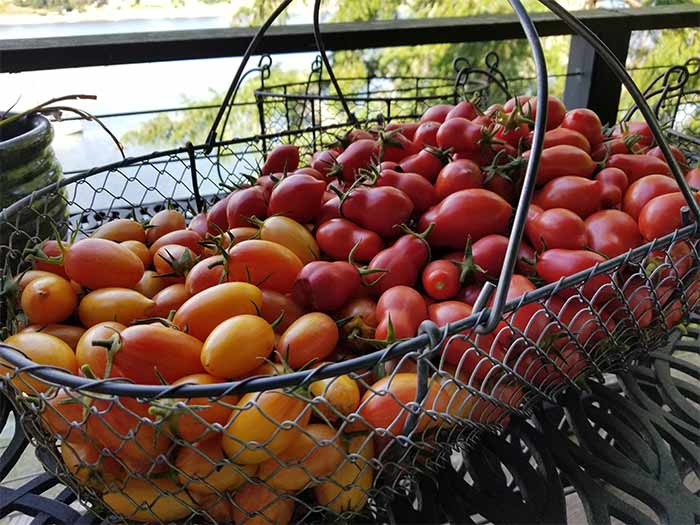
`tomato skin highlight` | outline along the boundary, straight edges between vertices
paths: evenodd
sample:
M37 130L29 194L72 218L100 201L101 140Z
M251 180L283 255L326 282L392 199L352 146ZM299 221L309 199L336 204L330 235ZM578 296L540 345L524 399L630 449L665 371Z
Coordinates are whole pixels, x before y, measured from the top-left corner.
M131 288L143 277L144 267L141 259L128 249L115 242L103 239L89 238L77 242L70 246L64 257L64 265L66 273L70 279L90 289L109 288L115 287L124 288Z

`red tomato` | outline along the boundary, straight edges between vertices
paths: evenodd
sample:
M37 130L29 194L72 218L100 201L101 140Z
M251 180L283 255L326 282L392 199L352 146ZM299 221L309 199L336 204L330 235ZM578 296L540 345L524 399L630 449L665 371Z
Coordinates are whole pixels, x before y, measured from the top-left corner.
M302 174L309 175L320 181L327 182L327 178L321 173L317 170L311 167L304 167L298 169L293 172L294 175Z
M451 150L458 153L478 150L484 137L484 128L480 125L476 124L469 120L462 118L452 118L441 125L437 133L436 138L439 147L443 149L451 148Z
M644 267L648 275L656 282L660 282L665 285L674 286L678 286L678 279L685 277L692 267L695 261L694 250L687 241L678 241L664 250L656 250L650 253L644 262Z
M308 174L301 174L287 177L277 184L271 194L267 210L267 216L280 215L288 217L302 224L312 222L320 210L325 189L325 183Z
M522 143L524 144L527 140L529 133L529 129L526 123L519 124L497 125L495 128L495 134L493 137L494 141L502 141L511 146L517 148ZM489 146L491 141L489 141L482 139L481 146Z
M384 292L377 303L376 316L378 323L375 333L375 337L380 340L388 340L390 335L389 330L389 320L394 328L394 339L400 339L414 337L421 322L429 317L424 298L415 289L405 286L396 286Z
M333 196L328 200L324 201L321 207L316 220L316 224L323 224L331 220L336 218L340 218L340 200L338 196Z
M200 255L202 251L202 245L199 244L202 238L197 232L190 230L184 229L182 230L178 230L165 234L157 240L150 246L149 251L152 258L155 257L156 252L163 246L170 245L179 245L189 248L195 255Z
M643 243L636 221L627 213L617 210L603 210L593 214L586 219L585 224L587 243L589 248L610 258L623 254Z
M648 282L643 278L638 276L634 276L622 286L622 293L625 298L626 306L620 309L621 315L626 318L631 314L635 319L641 329L648 328L656 316L655 302L654 297Z
M686 173L685 177L686 181L690 187L700 191L700 168L696 167Z
M423 150L402 160L397 171L401 171L409 173L416 173L427 179L430 182L434 182L443 166L447 164L449 157L441 150L434 148L424 148Z
M639 229L644 238L648 241L658 238L671 233L682 226L681 209L688 204L683 196L680 192L663 194L652 199L642 208L638 218ZM696 200L700 201L699 195L695 195Z
M283 144L275 147L268 155L264 164L261 169L261 175L268 175L272 173L291 173L297 169L299 162L299 152L298 147L292 144Z
M440 171L435 182L435 190L438 200L442 200L449 195L461 190L473 188L481 188L484 181L484 177L479 167L473 161L466 159L460 159L452 162L443 167Z
M586 108L577 108L567 112L561 123L561 128L570 129L578 132L585 136L591 146L595 147L603 141L602 126L600 119L594 111Z
M670 148L673 156L676 160L682 172L685 173L688 171L689 167L685 154L678 148L670 144ZM668 163L668 162L660 147L657 146L646 152L646 155L652 156L658 158L663 161Z
M391 122L385 126L385 131L399 130L400 133L410 140L414 140L417 130L421 123L414 122L402 123Z
M237 244L228 251L228 268L229 280L248 282L262 288L289 294L293 290L293 286L297 276L303 267L301 260L290 250L282 245L262 240L248 240Z
M226 229L251 225L249 218L254 216L260 219L265 219L267 215L268 205L268 199L263 187L259 186L253 186L245 189L238 190L231 194L228 200L226 211L228 226Z
M662 175L648 175L637 180L631 184L624 195L622 206L623 211L630 215L633 219L638 219L640 212L647 203L654 198L660 195L678 192L678 186L676 182L673 178Z
M196 255L188 248L184 246L173 244L162 246L154 253L153 262L155 270L162 276L174 277L173 282L184 282L183 277L190 271L196 260Z
M339 152L331 150L325 150L323 151L315 152L312 157L312 160L310 166L325 176L333 169L337 162L337 157Z
M209 233L215 235L219 234L221 231L225 231L229 229L227 215L227 206L231 195L229 194L221 200L217 201L210 209L207 215L207 219L209 227Z
M645 176L653 174L658 174L672 176L669 166L662 160L652 156L631 154L614 154L606 161L606 167L615 167L624 171L628 178L630 184Z
M280 321L274 329L276 333L282 333L295 321L305 313L301 307L288 296L280 293L269 290L262 290L262 303L260 307L260 313L261 317L271 324L276 321L282 316Z
M551 312L578 342L582 346L586 348L590 348L596 343L608 338L610 334L614 331L614 326L612 322L605 323L597 316L593 312L589 307L587 303L578 298L574 297L564 299L558 295L554 295L548 300L547 305Z
M334 218L320 225L316 232L316 240L322 251L336 260L347 260L352 249L357 246L353 255L354 260L360 262L367 262L384 248L384 243L379 235L372 231L364 229L345 219L339 218Z
M516 203L517 195L515 183L508 179L498 174L496 174L484 183L484 189L491 191L498 195L512 205Z
M605 208L615 208L620 206L624 195L628 187L628 182L627 175L621 170L617 168L605 168L596 174L595 180L602 184L602 206Z
M590 154L591 152L591 147L587 138L577 131L561 127L550 130L545 133L543 147L548 148L560 145L568 145L576 147Z
M472 102L464 100L460 102L452 109L447 113L445 120L448 120L452 118L458 118L456 117L465 118L471 120L478 116L478 111Z
M542 185L556 178L566 176L574 176L587 178L591 178L595 169L596 165L588 153L576 147L568 145L559 145L543 150L540 161L537 173L537 184ZM525 160L529 159L530 153L529 150L522 155Z
M96 238L86 238L70 246L64 257L64 267L68 278L90 289L106 288L110 287L131 288L139 282L144 272L144 267L140 258L127 248L115 242Z
M472 306L476 301L480 293L484 283L476 282L463 287L460 291L455 299L462 301Z
M519 105L523 110L524 114L528 117L531 113L531 104L527 104L533 97L529 95L519 95L521 96L514 97L508 100L500 107L496 104L487 109L485 113L486 115L490 115L495 112L501 111L499 112L512 113Z
M377 294L381 294L390 288L398 285L415 286L419 273L429 260L429 249L427 244L424 240L413 234L408 234L401 237L391 246L378 253L371 261L367 267L371 270L383 270L383 272L371 274L365 278L368 285L372 286L372 290Z
M310 310L325 312L334 312L355 296L361 285L360 275L355 267L348 262L340 261L335 262L321 261L312 261L303 267L294 284L293 299L299 305Z
M477 240L486 235L505 232L512 213L512 208L506 201L494 193L484 189L467 189L459 191L448 196L437 205L431 208L420 217L419 227L423 232L431 223L435 223L435 227L427 238L432 246L462 249L471 235L472 240Z
M549 94L547 102L547 110L546 129L551 130L559 126L565 118L566 112L566 108L560 99ZM530 111L529 117L534 120L536 116L537 102L537 97L531 97L526 104L526 110L529 109ZM525 114L527 115L527 110Z
M186 223L184 215L179 211L172 209L165 209L156 213L150 220L146 229L146 244L150 244L154 242L162 236L170 232L178 230L185 229Z
M354 190L343 203L341 212L344 217L366 229L373 231L385 238L395 237L400 231L398 226L407 222L413 211L413 204L409 197L402 191L393 187L378 187L366 188L362 187Z
M68 279L68 277L65 271L63 262L57 259L56 261L44 261L33 259L32 264L34 269L52 273ZM60 247L57 241L53 240L48 240L42 244L39 250L42 253L47 257L59 257L62 255ZM68 249L70 245L63 243L64 248Z
M509 241L508 237L502 235L492 234L478 240L472 247L473 263L485 271L485 276L492 279L498 279L501 273ZM516 272L523 274L535 274L531 261L535 261L535 254L533 248L523 242L518 251L518 259L516 263Z
M461 286L460 279L460 270L457 264L452 261L441 259L430 262L424 269L422 275L422 284L425 291L431 298L440 301L454 298L459 291Z
M423 147L416 144L397 131L379 135L381 161L398 162L405 158L418 152Z
M421 117L420 122L433 121L441 123L445 121L446 117L456 106L449 104L438 104L432 106L425 111Z
M612 137L617 138L626 138L631 136L635 136L639 138L638 145L643 148L651 146L654 141L653 134L648 124L642 121L633 121L615 126L612 133Z
M155 317L168 318L172 311L177 311L191 296L187 289L185 284L179 283L168 286L154 295L152 299L155 305L151 314Z
M536 266L538 274L546 283L557 282L560 278L570 276L593 267L597 264L605 261L604 257L594 252L583 250L552 249L546 251L539 256ZM605 274L600 274L589 279L583 287L583 295L590 299L595 296L596 301L605 302L615 294L610 285L610 277ZM564 296L569 296L574 292L571 288L559 292Z
M209 229L208 214L203 212L194 216L191 220L188 226L188 230L192 231L198 234L201 239L205 238L205 236L209 233Z
M215 255L204 259L195 264L187 274L185 284L187 291L190 295L194 295L208 288L228 281L225 271L224 258L220 255Z
M390 186L398 189L404 192L411 200L414 206L414 210L421 213L437 203L438 199L436 195L436 191L432 184L423 177L415 173L402 173L392 170L382 170L376 184L377 187Z
M358 170L369 168L372 163L379 161L380 148L379 143L373 139L360 139L351 144L337 157L336 164L334 168L334 174L342 175L342 179L345 183L350 184L354 181Z
M536 191L533 197L533 202L543 209L560 208L569 209L584 219L592 213L601 209L603 196L603 184L599 181L594 181L583 177L571 176L563 176L552 180Z
M554 248L560 248L576 250L586 247L586 230L584 222L576 213L564 208L552 208L544 211L532 219L526 222L525 232L532 246L538 251L542 251Z

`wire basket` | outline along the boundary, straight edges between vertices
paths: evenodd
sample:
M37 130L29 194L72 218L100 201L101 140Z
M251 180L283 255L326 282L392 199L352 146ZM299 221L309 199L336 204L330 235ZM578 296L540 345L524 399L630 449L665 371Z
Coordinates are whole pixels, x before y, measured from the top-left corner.
M666 339L667 329L695 308L700 298L697 227L690 215L699 211L693 199L683 227L664 237L508 302L507 294L531 196L542 145L546 97L540 96L532 149L506 261L492 304L488 301L495 287L484 287L474 305L474 315L441 328L424 321L417 337L306 370L280 374L271 365L233 382L208 383L190 375L180 384L138 384L116 377L81 377L61 349L43 349L56 357L53 365L37 365L15 348L12 338L0 344L3 390L13 403L43 465L76 492L87 508L110 521L277 523L361 519L383 520L386 498L414 494L417 475L430 475L452 459L452 454L475 444L480 432L499 429L513 413L527 414L532 404L544 398L555 400L564 389L581 388L582 380L624 368L641 354L656 349ZM143 220L168 205L192 217L209 198L216 199L221 184L232 185L257 168L273 144L290 141L311 153L316 144L305 129L216 142L216 130L239 83L245 64L262 34L289 1L283 2L253 41L219 113L206 144L173 149L96 168L46 187L0 212L0 256L3 288L28 267L24 254L54 234L66 239L88 235L104 221L121 216ZM534 51L540 95L547 92L546 67L534 27L518 0L512 2ZM4 327L14 333L23 323L14 301L5 300ZM552 2L546 4L584 35L591 37ZM117 339L112 329L99 336L110 349ZM348 128L345 121L318 128L328 132ZM51 212L54 202L64 203L68 212L59 216ZM164 355L159 362L165 370L175 358ZM172 383L162 372L157 379ZM651 114L641 98L642 112Z

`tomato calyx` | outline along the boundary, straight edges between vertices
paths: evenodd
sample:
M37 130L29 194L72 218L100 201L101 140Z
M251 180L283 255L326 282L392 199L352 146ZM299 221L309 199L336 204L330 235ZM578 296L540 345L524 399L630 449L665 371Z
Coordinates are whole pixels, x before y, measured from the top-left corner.
M449 261L456 266L460 271L459 278L459 282L461 286L474 281L474 276L478 274L485 275L487 272L480 266L474 262L471 236L469 236L466 243L462 262L451 260Z
M192 257L190 250L184 250L180 256L176 257L170 253L166 248L165 250L166 256L158 252L158 256L165 261L172 270L173 271L163 274L158 274L155 276L159 278L174 277L182 277L186 275L198 261L198 257Z
M423 242L426 248L428 254L427 258L428 262L432 257L431 248L429 243L427 239L436 226L435 222L431 222L423 231L419 233L413 230L405 224L401 224L399 227L401 231L405 233L413 236Z
M450 156L453 152L452 148L448 148L442 149L435 146L430 145L426 145L423 149L434 156L441 161L443 165L447 165L450 160Z
M106 349L106 359L104 377L104 379L110 378L115 356L120 351L123 346L120 333L116 332L111 339L105 340L94 340L91 342L93 346L99 346ZM96 377L94 373L90 368L89 364L85 363L81 368L81 372L87 377L91 375Z
M386 274L389 271L385 269L372 269L367 266L360 265L354 260L354 256L362 241L358 241L353 247L348 255L348 263L356 269L360 277L362 285L369 287L376 285ZM365 277L368 275L376 274L379 273L383 274L370 284L365 281Z

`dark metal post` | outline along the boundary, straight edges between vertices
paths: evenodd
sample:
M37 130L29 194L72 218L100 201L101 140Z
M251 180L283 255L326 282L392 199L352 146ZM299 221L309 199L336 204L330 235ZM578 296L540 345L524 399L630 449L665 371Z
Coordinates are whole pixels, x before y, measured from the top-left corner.
M617 121L617 115L621 93L621 82L583 37L574 34L571 39L571 43L564 96L564 103L568 108L587 107L597 112L603 123L611 124ZM624 65L628 54L631 35L631 31L620 22L617 27L611 27L610 30L598 31L598 35Z

